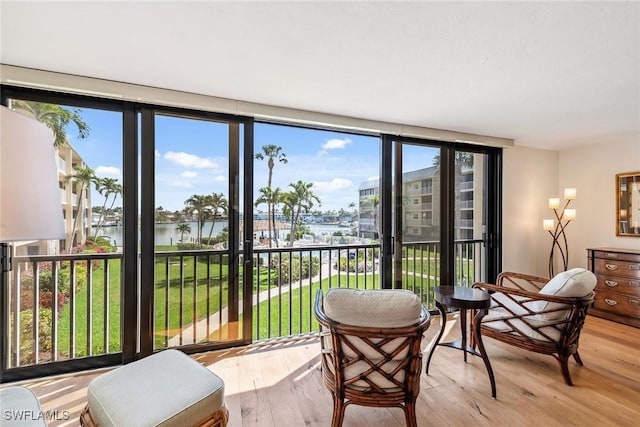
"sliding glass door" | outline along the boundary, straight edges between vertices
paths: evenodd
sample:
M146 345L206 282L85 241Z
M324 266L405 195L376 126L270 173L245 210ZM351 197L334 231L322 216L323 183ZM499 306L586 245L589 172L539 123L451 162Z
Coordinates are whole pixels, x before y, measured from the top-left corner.
M497 151L472 147L461 149L456 145L433 141L393 139L387 146L390 152L391 190L384 202L391 203L391 216L392 278L394 287L408 289L418 294L430 309L434 308L433 287L443 285L470 286L476 281L489 280L498 270L495 239L499 215L495 210L489 210L490 203L495 203L498 191L491 185L499 174L499 160ZM495 165L493 170L489 170L489 164Z
M150 212L149 204L153 203L153 217L143 215L142 230L142 276L151 273L153 281L141 280L141 313L150 312L151 323L141 323L142 338L152 336L151 347L141 342L142 353L170 347L209 346L213 347L243 342L250 338L244 336L242 311L241 262L240 218L244 215L243 182L242 178L247 172L240 174L244 131L244 124L200 115L158 110L148 114L142 113L142 157L151 163L144 153L153 150L153 175L144 172L150 165L143 165L143 176L153 176L153 182L142 180L142 212ZM147 253L144 249L153 246L153 262L146 258ZM145 331L145 326L151 326L150 334Z

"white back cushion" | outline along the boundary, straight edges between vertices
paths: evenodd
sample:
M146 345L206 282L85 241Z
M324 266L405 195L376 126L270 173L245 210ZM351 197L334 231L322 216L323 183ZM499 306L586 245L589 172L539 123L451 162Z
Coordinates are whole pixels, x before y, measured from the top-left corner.
M539 294L546 295L569 297L583 297L588 295L596 286L597 280L594 274L589 270L582 268L575 268L559 273L553 278L540 290ZM553 310L562 307L563 304L541 301L537 301L536 307L536 311ZM544 320L551 320L560 318L564 316L565 312L558 311L541 315Z
M590 271L583 268L575 268L559 273L553 278L540 290L539 294L571 297L583 297L589 294L595 287L597 280L594 274Z
M419 297L411 291L398 289L372 290L364 290L344 288L331 288L326 294L323 305L326 316L338 322L354 326L373 327L401 327L416 324L419 320L422 306Z

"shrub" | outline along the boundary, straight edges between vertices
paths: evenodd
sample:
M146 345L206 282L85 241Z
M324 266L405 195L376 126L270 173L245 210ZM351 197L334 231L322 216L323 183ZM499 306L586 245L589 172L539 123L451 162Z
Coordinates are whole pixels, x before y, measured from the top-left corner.
M191 250L200 249L200 245L196 243L192 243L189 242L185 243L178 243L177 245L177 249L180 250Z
M320 269L318 257L303 257L301 261L300 256L286 256L274 255L271 260L271 267L278 275L280 285L285 284L289 284L302 278L308 278L317 275Z
M34 346L35 338L33 335L33 320L34 322L33 310L24 310L20 312L20 349L21 353L20 364L30 364L35 363L35 350ZM43 308L38 311L39 315L38 340L38 348L40 353L50 353L52 350L52 313L50 309Z

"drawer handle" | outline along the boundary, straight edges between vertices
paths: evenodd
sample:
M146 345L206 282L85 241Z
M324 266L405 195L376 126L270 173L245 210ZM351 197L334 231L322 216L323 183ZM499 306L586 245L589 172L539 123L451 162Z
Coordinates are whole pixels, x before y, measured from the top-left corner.
M605 280L605 284L609 286L610 287L614 287L618 285L618 282L616 281L609 280Z
M631 264L627 267L631 270L640 270L640 264Z
M640 287L640 281L634 281L630 280L629 283L628 283L630 287Z
M630 300L628 301L630 305L640 305L640 301L638 300Z
M617 265L609 264L605 264L605 266L608 270L612 271L617 270L618 266Z
M616 253L606 253L605 256L609 258L618 258L618 254Z
M606 298L604 300L607 305L613 306L617 305L618 302L615 300L610 299Z

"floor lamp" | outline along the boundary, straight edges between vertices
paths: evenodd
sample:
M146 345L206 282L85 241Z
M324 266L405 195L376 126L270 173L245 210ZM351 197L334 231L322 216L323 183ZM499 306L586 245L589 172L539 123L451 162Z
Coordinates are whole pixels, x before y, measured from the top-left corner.
M0 106L0 269L0 354L2 358L0 362L0 383L7 365L8 329L10 322L9 297L10 272L12 268L13 248L8 243L17 242L61 239L65 238L65 230L52 132L47 126L36 120Z
M564 198L566 201L564 207L560 210L560 198L549 198L549 208L553 210L555 218L547 219L543 219L543 229L549 232L552 238L552 244L549 257L549 277L554 277L555 255L556 247L560 254L562 261L563 271L568 270L568 261L569 257L568 246L565 230L568 225L576 216L576 209L569 208L570 202L576 198L576 188L566 188L564 191Z

